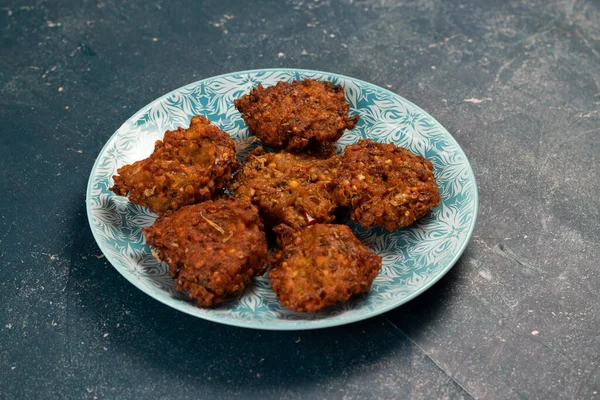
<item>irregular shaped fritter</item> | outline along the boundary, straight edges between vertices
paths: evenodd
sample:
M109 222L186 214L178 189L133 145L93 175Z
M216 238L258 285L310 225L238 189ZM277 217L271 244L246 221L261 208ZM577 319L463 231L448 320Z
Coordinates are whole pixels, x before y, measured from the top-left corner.
M358 294L368 292L382 265L382 259L360 242L347 225L315 224L297 232L282 224L274 228L278 236L277 242L280 248L272 253L270 259L273 266L269 274L270 281L279 301L285 306L298 312L313 312L340 303L348 301Z
M333 181L338 172L341 161L341 157L334 152L317 156L305 154L281 153L266 153L259 147L249 154L246 163L235 179L231 187L237 198L250 201L257 206L261 215L264 219L266 225L273 226L284 223L296 229L304 227L313 222L331 222L334 218L334 213L337 206L332 197Z
M264 274L268 264L268 248L262 222L255 207L249 203L230 199L221 199L194 205L186 206L166 216L160 216L152 226L143 228L147 243L157 249L155 256L169 265L169 273L176 281L175 289L184 292L201 307L209 307L231 297L241 294L253 277Z
M381 226L390 231L410 225L440 203L440 195L432 172L433 167L430 161L403 148L390 144L377 143L370 140L360 140L357 144L346 146L341 168L336 181L335 197L340 205L350 207L352 220L359 222L363 227Z
M265 88L260 84L249 93L235 100L235 106L242 115L250 133L256 136L266 145L276 149L285 149L295 152L301 151L312 143L335 143L342 135L345 129L353 129L360 118L356 115L348 118L349 107L346 101L343 88L328 82L306 79L301 81L285 82L279 82L274 86Z
M210 123L204 116L194 116L191 121L190 127L186 130L180 127L176 130L166 132L162 141L157 141L153 152L148 158L119 168L114 178L114 185L110 190L121 196L129 196L130 201L143 206L160 215L169 213L186 205L198 203L211 198L213 194L224 188L229 184L232 174L239 166L236 160L235 145L229 135Z

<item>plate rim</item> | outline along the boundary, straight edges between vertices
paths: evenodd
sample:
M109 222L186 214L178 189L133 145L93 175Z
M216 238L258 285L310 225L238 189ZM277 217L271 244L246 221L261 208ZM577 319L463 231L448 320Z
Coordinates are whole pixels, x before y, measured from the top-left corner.
M207 77L187 84L177 88L159 97L142 107L125 121L122 125L139 117L147 109L189 86L197 85L210 79L216 79L238 74L247 74L263 72L287 71L297 73L320 74L352 81L372 86L394 97L398 97L420 112L428 116L453 140L458 152L462 155L473 182L473 216L465 239L458 250L445 268L440 271L427 283L408 296L384 307L365 314L345 319L322 319L306 321L302 324L249 324L247 320L226 319L219 315L196 315L177 303L169 303L163 299L154 296L152 290L132 279L116 266L117 262L108 253L98 236L92 222L91 195L93 180L101 156L116 137L119 132L119 128L108 138L96 157L89 176L86 191L86 212L91 232L97 245L113 268L117 270L127 281L153 299L169 307L194 317L220 324L250 329L277 331L292 331L321 329L349 324L365 320L385 313L409 302L433 286L451 270L463 254L471 240L478 219L479 201L479 193L474 171L462 147L447 129L429 113L411 101L400 95L373 83L344 75L325 71L307 69L283 67L279 68L262 68L238 71Z

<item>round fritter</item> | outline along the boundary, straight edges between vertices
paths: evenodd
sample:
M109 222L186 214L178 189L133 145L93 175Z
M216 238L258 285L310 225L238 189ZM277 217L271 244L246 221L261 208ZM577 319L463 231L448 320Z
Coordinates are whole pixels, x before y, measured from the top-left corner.
M334 143L341 137L345 129L353 129L358 121L359 116L348 117L349 107L346 101L343 88L328 82L306 79L302 81L279 82L274 86L265 88L260 84L249 93L235 100L235 106L242 115L250 133L256 136L266 145L276 149L285 149L295 152L300 151L312 144L325 142Z
M176 281L175 289L184 292L201 307L209 307L231 297L241 294L253 277L264 274L268 264L268 248L262 222L255 207L249 203L230 199L221 199L194 205L186 206L166 216L160 216L152 226L143 228L147 243L157 249L155 256L169 265L169 273Z
M358 294L368 292L382 265L382 259L360 242L347 225L315 224L297 232L283 224L273 228L278 236L278 244L281 248L271 254L270 260L273 266L269 274L270 281L279 301L285 306L298 312L313 312L338 303L345 302Z
M237 175L231 187L237 198L250 201L257 206L261 215L264 219L266 225L273 226L284 223L296 229L304 227L313 222L332 222L337 205L332 197L333 181L338 172L341 161L341 157L334 152L317 156L305 154L281 153L264 153L263 148L257 148L249 155L243 168Z
M130 201L148 208L159 215L166 214L186 205L198 203L211 198L213 194L224 188L229 184L232 174L239 166L236 160L235 145L229 135L210 123L204 116L194 116L191 121L190 127L186 130L180 127L176 130L166 132L162 141L157 141L153 152L148 158L119 168L114 178L114 185L110 190L121 196L129 196Z
M440 195L432 172L433 167L430 161L403 148L390 144L377 143L370 140L361 140L356 144L347 146L343 158L341 170L337 177L334 195L340 205L350 207L352 220L359 222L363 227L381 226L390 231L410 225L440 203Z

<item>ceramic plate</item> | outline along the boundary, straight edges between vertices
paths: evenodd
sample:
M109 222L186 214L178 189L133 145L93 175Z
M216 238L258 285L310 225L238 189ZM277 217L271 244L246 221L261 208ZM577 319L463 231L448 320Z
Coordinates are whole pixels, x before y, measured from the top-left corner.
M286 330L322 328L350 323L378 315L409 301L430 287L450 269L463 252L472 234L476 220L478 203L475 179L467 158L452 136L432 117L414 104L391 92L369 83L348 77L325 72L291 69L267 69L238 72L206 79L183 87L161 97L139 111L123 124L108 141L100 153L92 170L87 189L87 212L92 231L101 250L116 269L134 285L152 297L178 310L208 320L236 326L261 329ZM336 145L338 151L364 137L380 142L393 142L429 159L434 164L434 172L441 194L441 203L429 216L410 227L389 233L379 228L364 229L355 225L351 226L359 239L383 258L383 267L368 294L349 303L315 313L299 313L286 309L277 302L266 276L257 278L242 296L213 309L199 309L174 290L174 284L167 271L167 266L154 260L140 228L152 224L156 216L146 209L110 192L112 177L119 167L147 157L152 152L154 143L167 130L180 126L187 127L192 115L203 114L234 138L240 162L256 144L254 137L250 136L232 102L259 83L269 87L279 81L289 81L306 78L330 81L343 87L352 112L361 116L355 129L346 132Z

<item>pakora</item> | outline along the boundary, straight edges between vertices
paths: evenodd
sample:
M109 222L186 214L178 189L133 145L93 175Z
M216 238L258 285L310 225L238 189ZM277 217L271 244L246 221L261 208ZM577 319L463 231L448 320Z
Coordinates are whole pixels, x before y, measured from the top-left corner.
M359 241L347 225L315 224L297 232L285 225L276 226L274 230L278 236L277 241L279 248L271 254L270 259L273 266L269 274L272 287L280 303L293 310L301 312L313 312L339 303L346 302L359 294L368 292L382 265L382 259Z
M155 144L154 152L146 159L119 168L114 178L114 185L110 190L121 196L129 196L130 201L148 208L159 215L167 214L189 204L194 204L210 199L212 195L224 189L229 183L233 172L239 168L239 164L236 160L235 145L229 135L210 123L205 116L194 116L188 129L179 128L165 133L163 140L158 140Z
M235 106L241 114L251 134L255 135L266 145L275 149L286 149L293 152L298 152L313 145L321 143L335 143L342 135L346 129L353 129L359 119L358 115L348 116L349 106L346 101L343 88L328 82L306 79L301 81L285 82L279 82L275 85L265 89L261 84L253 88L251 92L234 101Z
M377 143L370 140L360 140L357 144L346 146L341 167L335 183L334 197L340 205L350 207L352 219L364 227L381 226L390 231L407 226L425 215L439 204L440 196L433 172L433 166L430 161L403 148L391 144Z
M201 307L209 307L242 293L253 277L262 275L268 266L268 249L262 222L255 207L249 203L232 199L220 199L215 201L210 200L199 204L186 206L168 215L159 217L152 226L143 228L147 243L156 249L155 256L168 264L170 276L175 280L175 289L185 293Z
M263 149L259 147L250 153L243 168L237 175L231 189L237 198L250 201L257 206L267 226L271 227L283 223L297 229L304 227L311 223L319 222L324 223L333 221L337 205L332 196L333 182L339 171L341 157L333 151L327 154L321 154L317 156L303 153L295 154L286 152L276 153L265 153Z

